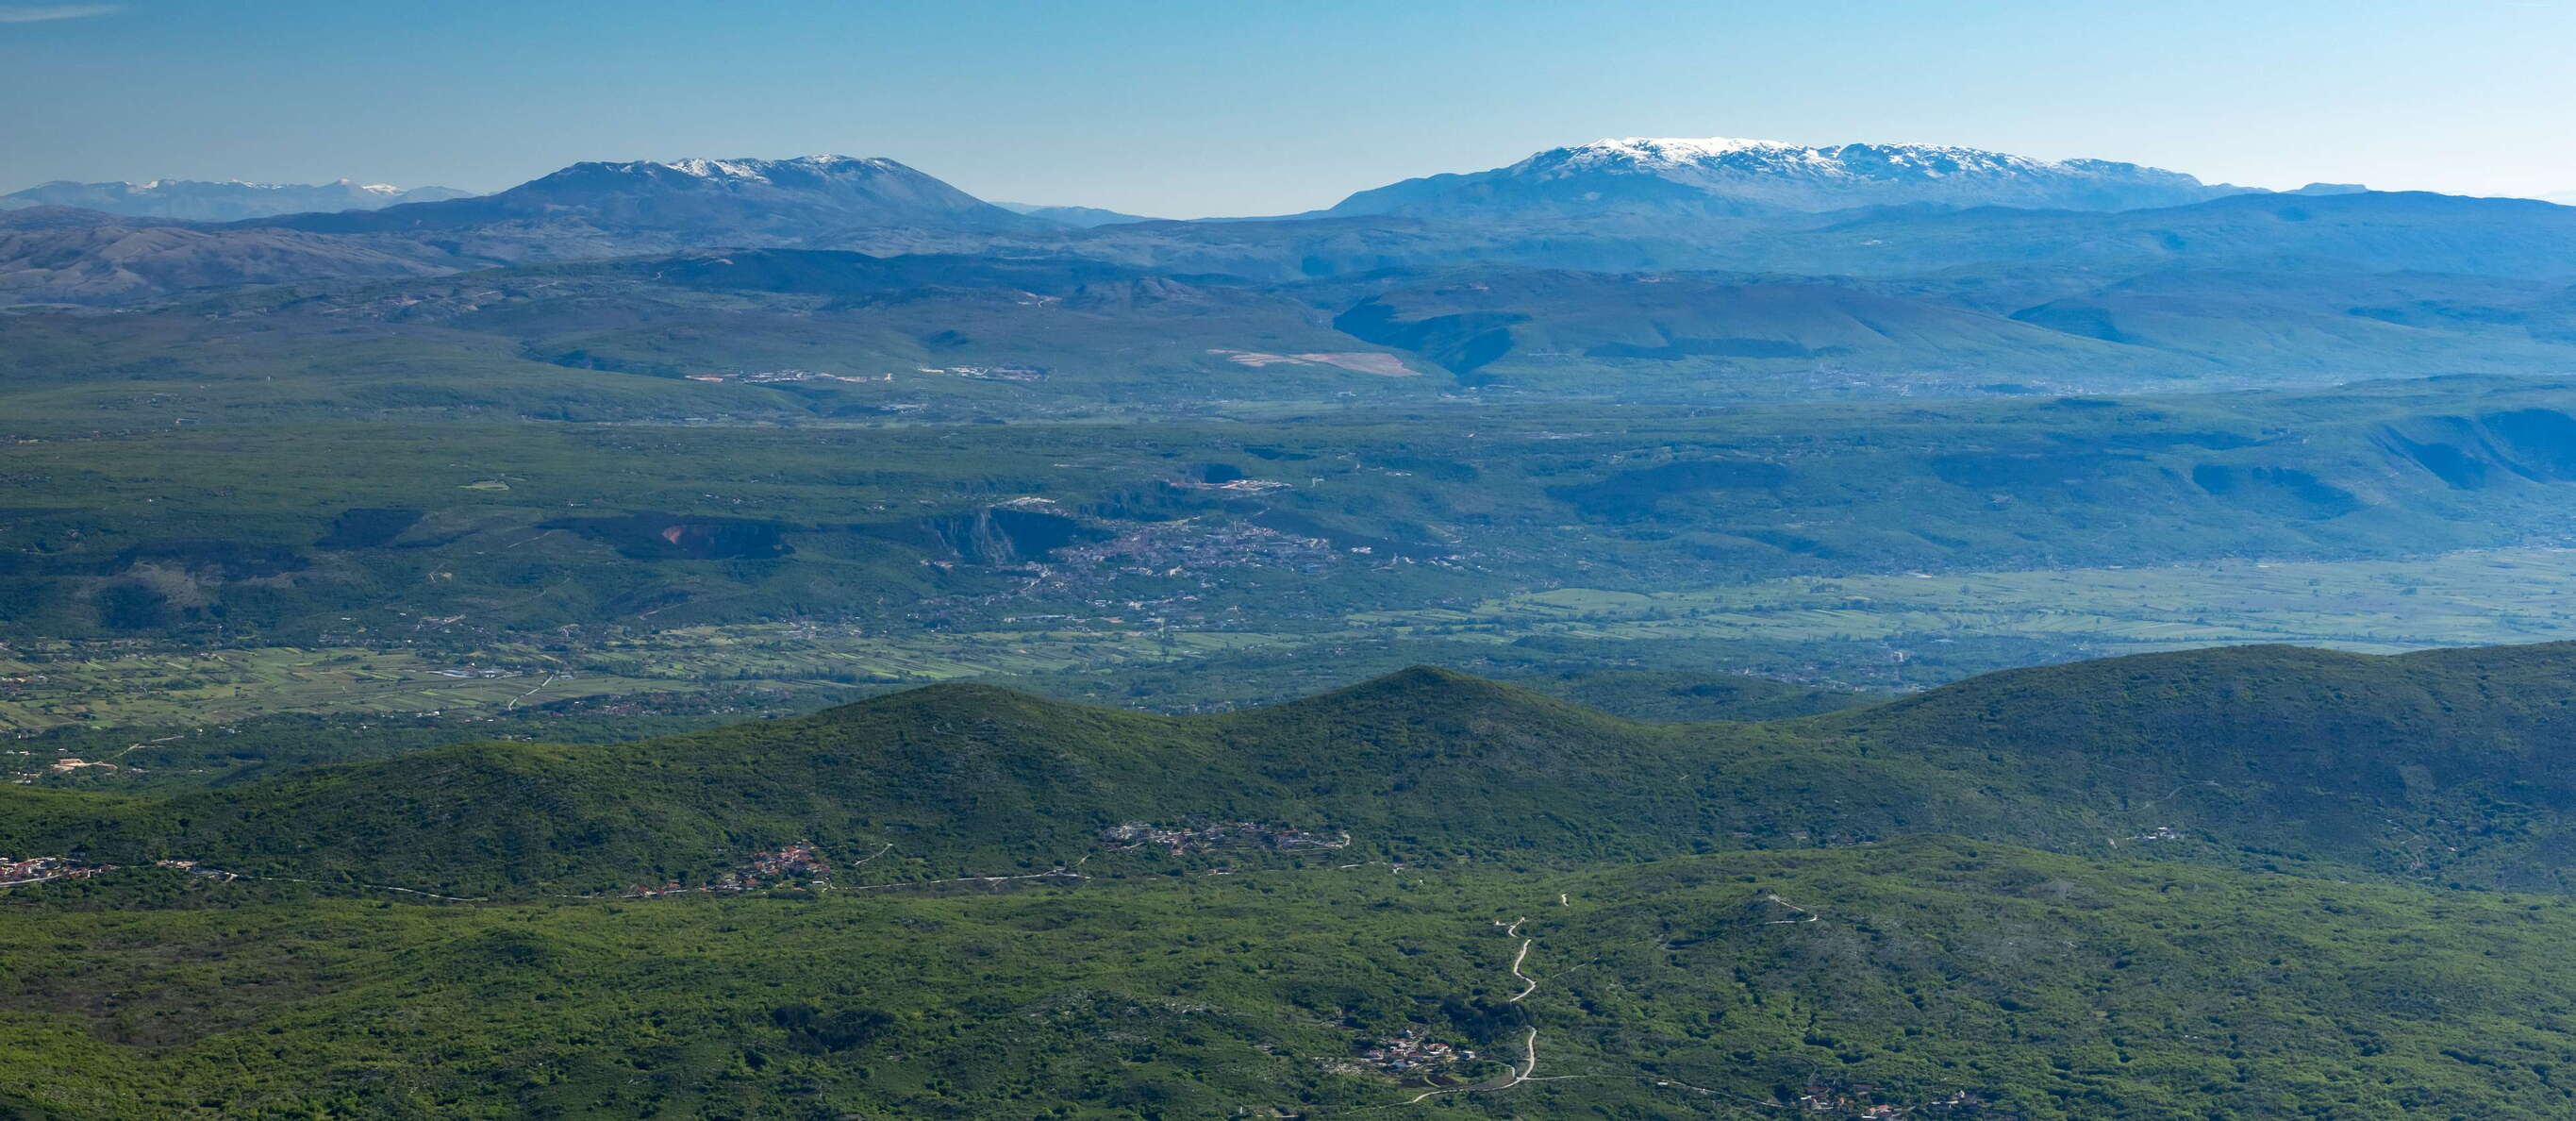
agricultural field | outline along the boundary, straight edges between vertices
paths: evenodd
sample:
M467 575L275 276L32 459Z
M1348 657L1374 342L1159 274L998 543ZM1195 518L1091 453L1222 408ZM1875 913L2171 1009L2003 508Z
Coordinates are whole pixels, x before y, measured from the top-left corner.
M1417 660L1457 662L1518 677L1554 666L1621 666L1624 652L1655 651L1661 665L1776 677L1847 689L1908 688L2018 663L2225 644L2279 642L2372 652L2576 638L2576 611L2562 591L2576 576L2576 549L2470 550L2411 561L2237 561L2206 564L1786 578L1692 590L1647 592L1569 587L1496 598L1457 608L1363 612L1293 630L1194 630L1184 626L1071 626L1049 619L1044 628L876 632L859 626L787 623L606 631L586 643L499 644L455 650L353 646L123 652L98 644L49 644L0 662L0 724L21 734L72 724L145 727L232 722L281 713L484 716L566 700L756 687L810 705L887 688L971 678L1154 707L1207 707L1271 699L1284 687L1259 666L1321 660L1346 662L1338 677L1300 682L1328 686Z
M880 638L806 625L773 624L679 629L610 639L584 651L501 644L452 654L355 646L130 652L54 643L0 663L0 731L33 732L75 723L103 726L228 723L287 713L480 716L571 700L753 686L819 698L864 689L1121 665L1189 661L1273 643L1273 636L1240 633L1031 631Z
M78 721L105 725L233 722L281 713L319 712L381 714L500 711L570 699L673 687L669 683L570 673L534 651L494 651L504 664L478 664L404 650L264 648L84 656L58 647L39 660L0 658L0 729L29 732Z
M2238 561L2208 564L1793 578L1722 588L1661 593L1567 588L1502 597L1462 610L1364 613L1351 617L1357 627L1382 628L1407 638L1512 641L1531 636L1596 641L1878 642L1896 653L1921 644L2012 636L2061 644L2071 655L2146 651L2232 643L2277 642L2379 652L2457 645L2576 639L2576 607L2563 593L2576 576L2576 549L2538 548L2466 551L2407 561Z

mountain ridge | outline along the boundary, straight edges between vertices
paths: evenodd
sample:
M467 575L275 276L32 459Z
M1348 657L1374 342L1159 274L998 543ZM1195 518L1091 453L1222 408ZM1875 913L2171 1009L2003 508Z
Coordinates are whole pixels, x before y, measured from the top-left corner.
M2576 785L2555 762L2576 747L2576 642L2383 656L2261 646L2143 655L1989 674L1888 704L1753 724L1645 724L1438 667L1415 667L1301 701L1213 716L1160 716L1058 701L977 683L934 685L799 717L616 745L466 744L370 763L323 767L156 803L12 791L0 806L0 849L87 852L119 862L180 855L260 874L396 883L454 894L585 891L721 868L731 854L807 838L841 851L901 845L925 875L1062 866L1100 851L1102 831L1127 821L1239 820L1353 835L1360 851L1391 859L1636 860L1718 849L1811 848L1941 832L2084 854L2159 841L2158 853L2229 864L2263 852L2284 866L2554 891L2576 884L2560 853L2576 841Z
M22 234L0 249L0 288L25 301L132 305L207 287L381 278L394 268L414 272L752 248L852 250L878 254L1074 254L1143 269L1281 283L1391 271L1497 266L1619 272L1719 269L1857 276L1929 275L1968 269L2141 270L2182 262L2310 271L2425 271L2548 277L2567 275L2563 207L2530 201L2364 192L2320 185L2286 193L2256 192L2112 160L2053 161L1930 145L1847 145L1828 149L1760 142L1632 139L1553 149L1489 171L1414 179L1359 193L1329 209L1281 218L1168 221L1082 208L997 206L891 159L844 157L582 161L492 195L210 223L194 221L183 259L133 267L166 249ZM169 225L178 219L128 217L127 225ZM24 230L31 219L0 217L0 228ZM321 240L279 244L274 234Z

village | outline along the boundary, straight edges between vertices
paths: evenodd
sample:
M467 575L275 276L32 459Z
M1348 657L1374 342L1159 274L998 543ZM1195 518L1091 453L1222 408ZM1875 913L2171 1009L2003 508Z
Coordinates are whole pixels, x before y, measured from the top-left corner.
M693 893L707 894L738 893L775 887L805 886L821 890L830 887L831 863L804 840L774 850L755 852L741 865L698 885L684 885L674 880L658 887L636 886L613 898L642 899ZM63 856L18 859L0 858L0 889L59 880L85 879L118 870L119 865L84 863ZM195 859L164 859L153 860L153 866L226 882L243 879L309 883L317 881L240 873L203 864ZM433 892L384 885L354 884L350 886L445 898Z
M116 869L115 865L87 864L57 856L19 859L0 858L0 888L45 882L55 880L85 879Z
M1136 849L1155 845L1174 853L1230 846L1264 846L1281 851L1342 849L1352 844L1349 833L1327 834L1262 823L1244 821L1222 822L1196 826L1167 826L1138 821L1125 823L1103 830L1102 837L1116 849Z
M1408 1028L1403 1032L1362 1049L1358 1057L1368 1065L1384 1072L1410 1077L1424 1077L1453 1070L1478 1058L1476 1051L1429 1039L1419 1028Z
M1876 1101L1877 1088L1871 1084L1859 1083L1840 1089L1817 1085L1807 1085L1795 1103L1796 1108L1816 1113L1831 1113L1841 1117L1872 1119L1876 1121L1906 1117L1920 1109L1941 1110L1972 1108L1983 1104L1983 1100L1970 1091L1961 1090L1921 1107L1911 1107Z
M686 380L722 384L775 384L817 381L835 381L849 383L890 383L894 381L894 373L871 375L850 375L792 368L788 369L745 372L735 371L718 374L685 374Z
M674 881L658 887L634 887L621 898L653 898L688 893L736 893L770 887L789 886L800 880L806 885L820 889L829 888L831 865L806 841L800 841L775 850L753 853L743 866L721 874L705 884L686 886Z

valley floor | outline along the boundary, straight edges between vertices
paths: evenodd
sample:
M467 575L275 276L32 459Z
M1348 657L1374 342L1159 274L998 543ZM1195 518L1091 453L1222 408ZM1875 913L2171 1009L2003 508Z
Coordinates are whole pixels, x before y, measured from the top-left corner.
M2576 549L2537 547L2454 552L2420 560L2283 561L1788 578L1654 594L1568 587L1491 599L1462 608L1359 612L1319 626L1264 631L1137 627L1112 618L1049 617L1024 630L906 632L810 624L748 624L627 633L581 648L521 642L451 650L414 646L273 647L208 650L137 643L53 643L0 652L0 729L24 733L73 726L193 729L294 712L481 720L560 703L657 694L664 709L680 696L762 694L767 708L801 709L903 685L973 678L1152 709L1230 707L1318 691L1419 660L1513 673L1516 643L1545 642L1567 665L1618 664L1648 650L1664 665L1872 690L1927 685L2016 665L2233 643L2276 642L2373 652L2576 638L2576 614L2561 593L2576 576ZM51 759L29 756L20 769L43 782ZM1308 678L1318 662L1338 676Z

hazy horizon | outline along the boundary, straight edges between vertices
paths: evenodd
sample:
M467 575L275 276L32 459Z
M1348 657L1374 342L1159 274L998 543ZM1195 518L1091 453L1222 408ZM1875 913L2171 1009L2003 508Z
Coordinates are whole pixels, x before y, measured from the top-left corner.
M1297 212L1410 176L1498 167L1547 148L1610 136L1744 136L1811 144L1901 141L2137 162L2240 185L2285 189L2320 181L2465 194L2543 196L2576 190L2576 154L2531 140L2576 128L2576 77L2551 56L2576 33L2576 8L2503 3L2463 10L2409 2L2356 11L2307 0L2255 10L2200 4L2068 21L2052 7L2019 1L1941 15L1871 3L1820 14L1771 5L1632 4L1629 18L1566 23L1545 5L1434 3L1393 12L1347 4L1212 12L1166 3L926 5L731 13L683 4L559 4L530 15L488 3L445 6L438 14L295 2L234 11L148 0L128 4L0 5L0 96L50 110L0 122L9 191L45 182L173 178L308 183L339 179L492 192L580 160L781 157L821 152L894 158L985 198L1182 217Z

